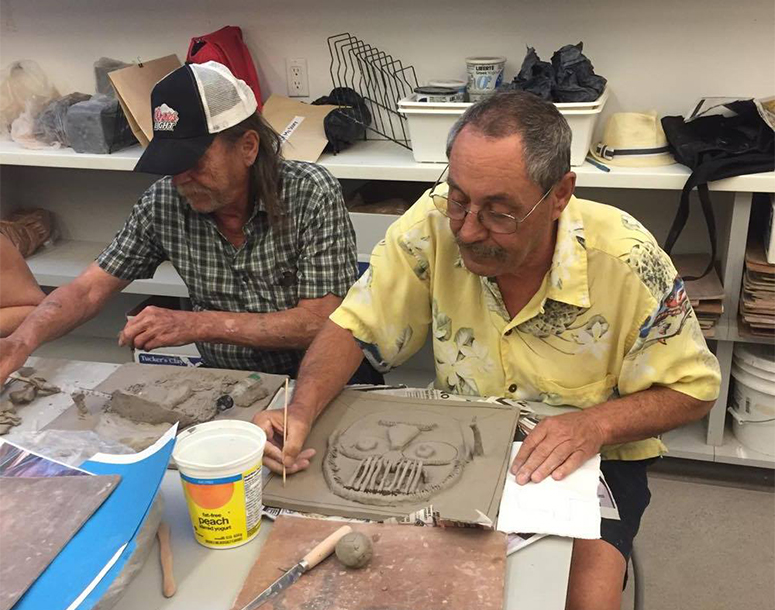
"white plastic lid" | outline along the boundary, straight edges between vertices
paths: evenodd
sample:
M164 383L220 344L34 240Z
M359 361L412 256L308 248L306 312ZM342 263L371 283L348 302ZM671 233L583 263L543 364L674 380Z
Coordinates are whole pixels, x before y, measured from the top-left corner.
M219 420L196 425L186 429L178 435L173 453L173 458L182 473L200 476L226 476L239 473L261 460L267 437L261 428L249 422L234 420Z
M505 57L470 57L466 58L466 62L470 64L486 64L505 63L508 59Z
M431 79L428 84L432 86L447 87L457 89L465 88L467 84L465 81L457 79Z
M735 345L734 356L741 361L760 369L773 373L775 373L775 353L772 347L764 344L759 345L739 343Z

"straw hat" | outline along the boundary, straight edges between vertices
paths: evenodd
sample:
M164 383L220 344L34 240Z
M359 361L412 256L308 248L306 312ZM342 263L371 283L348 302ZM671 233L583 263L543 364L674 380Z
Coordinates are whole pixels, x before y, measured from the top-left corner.
M594 158L607 165L633 167L647 167L674 164L675 160L669 151L668 143L655 110L644 113L617 113L610 116L605 127L602 141L593 146L590 152Z

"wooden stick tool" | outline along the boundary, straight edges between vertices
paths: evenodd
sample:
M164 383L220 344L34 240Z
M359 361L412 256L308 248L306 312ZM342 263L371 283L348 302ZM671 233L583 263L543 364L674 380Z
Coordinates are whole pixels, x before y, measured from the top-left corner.
M289 382L288 378L286 376L285 383L284 410L283 437L283 455L282 453L283 461L283 487L285 487L286 481L286 468L284 459L285 455L285 447L287 436L287 412L288 404Z
M160 557L163 579L163 586L162 591L165 598L170 598L176 593L176 585L174 577L173 568L172 550L170 543L170 529L167 522L162 521L157 531L160 547Z

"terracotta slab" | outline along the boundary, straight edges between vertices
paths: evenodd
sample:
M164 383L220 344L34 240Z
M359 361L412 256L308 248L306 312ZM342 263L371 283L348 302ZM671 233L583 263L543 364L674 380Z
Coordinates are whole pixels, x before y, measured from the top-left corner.
M373 539L374 555L369 565L360 570L347 569L332 555L299 579L296 583L262 606L262 610L497 610L503 609L506 560L506 536L500 532L457 528L421 527L406 525L367 524L351 524L354 530L363 532ZM338 522L292 517L279 517L232 608L240 610L300 559L319 542L343 524Z
M31 478L0 477L0 585L0 610L7 610L13 606L81 527L112 492L122 477L117 476L70 476Z

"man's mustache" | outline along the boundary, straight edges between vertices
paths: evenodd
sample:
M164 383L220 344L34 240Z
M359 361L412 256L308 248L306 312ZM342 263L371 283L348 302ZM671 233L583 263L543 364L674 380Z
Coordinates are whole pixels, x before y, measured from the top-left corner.
M182 186L177 186L176 189L181 196L186 197L195 196L199 195L212 197L213 193L211 190L204 187L192 185L186 185Z
M465 251L478 258L486 258L498 261L503 261L507 260L507 251L499 246L492 246L484 244L480 242L470 243L463 242L457 236L455 239L457 244L461 251Z

